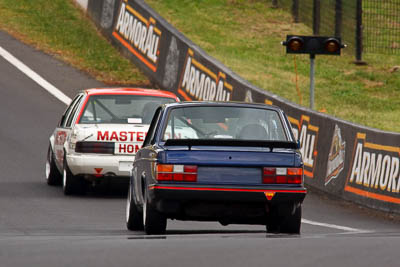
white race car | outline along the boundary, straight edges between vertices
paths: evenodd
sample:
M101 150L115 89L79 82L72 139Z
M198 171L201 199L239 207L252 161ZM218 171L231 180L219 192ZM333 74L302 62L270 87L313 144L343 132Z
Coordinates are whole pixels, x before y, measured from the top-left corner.
M129 177L136 152L141 146L147 133L149 125L156 109L159 105L179 101L178 97L170 92L158 90L134 88L104 88L100 89L89 89L79 92L63 114L59 123L50 138L46 164L46 176L47 184L52 185L62 184L65 195L84 193L88 182L95 184L99 183L106 177Z

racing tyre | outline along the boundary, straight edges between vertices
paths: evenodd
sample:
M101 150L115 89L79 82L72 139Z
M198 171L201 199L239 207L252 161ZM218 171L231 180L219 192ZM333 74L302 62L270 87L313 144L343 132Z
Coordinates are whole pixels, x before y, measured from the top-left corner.
M302 207L300 204L295 210L293 214L291 214L285 218L285 220L281 223L280 227L280 231L281 233L294 234L300 234L301 223L302 211Z
M143 215L144 229L146 234L151 235L158 235L165 234L167 222L167 218L162 214L157 211L149 202L149 199L147 190L145 190L144 197L143 211Z
M143 220L143 214L139 211L133 198L133 196L131 192L132 191L130 187L129 187L127 200L126 213L126 221L127 229L133 231L138 230L142 230L144 229Z
M279 233L279 222L278 218L274 216L275 217L268 218L268 219L266 227L267 233Z
M62 177L56 166L54 159L54 155L50 145L49 146L47 156L46 165L45 167L46 181L48 185L61 185L62 181Z
M69 168L65 157L64 156L63 171L63 190L65 195L80 195L84 193L85 191L85 185L83 180L80 176L76 176L72 174Z

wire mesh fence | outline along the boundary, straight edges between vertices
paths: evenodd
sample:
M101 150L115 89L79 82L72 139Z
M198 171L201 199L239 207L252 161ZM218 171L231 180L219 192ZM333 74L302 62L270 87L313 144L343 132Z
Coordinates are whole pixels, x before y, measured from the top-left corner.
M400 0L364 0L363 2L364 48L364 52L385 53L393 53L400 54Z
M368 53L393 53L400 54L400 0L272 0L274 6L280 7L292 13L294 22L301 22L313 29L313 34L331 36L341 37L343 42L348 45L346 52L362 55L361 52Z

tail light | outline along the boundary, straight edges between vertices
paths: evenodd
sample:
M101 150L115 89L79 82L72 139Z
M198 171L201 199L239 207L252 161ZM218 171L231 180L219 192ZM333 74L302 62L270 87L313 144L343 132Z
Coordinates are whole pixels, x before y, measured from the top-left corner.
M156 177L158 181L171 181L192 182L196 182L197 180L197 166L193 165L182 165L162 164L158 164L157 166L157 170Z
M114 143L112 142L77 142L75 148L75 152L80 153L87 153L106 154L113 154L114 152Z
M303 180L303 168L276 168L264 167L263 170L263 175L262 182L265 184L302 184Z

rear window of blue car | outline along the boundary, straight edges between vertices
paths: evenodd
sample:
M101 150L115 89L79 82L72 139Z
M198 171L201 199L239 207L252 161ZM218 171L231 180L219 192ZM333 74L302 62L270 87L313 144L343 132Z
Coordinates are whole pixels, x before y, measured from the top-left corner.
M163 140L174 139L225 139L248 140L283 141L288 141L284 126L280 116L276 110L268 109L245 107L219 106L199 106L194 107L180 107L172 109L169 114L167 124L163 132Z

